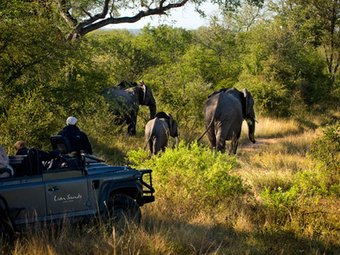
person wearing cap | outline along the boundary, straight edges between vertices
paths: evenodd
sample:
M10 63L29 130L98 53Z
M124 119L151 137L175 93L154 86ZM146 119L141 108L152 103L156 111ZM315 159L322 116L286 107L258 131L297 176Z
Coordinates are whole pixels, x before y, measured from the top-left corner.
M77 120L75 117L71 116L72 117L68 117L66 121L66 126L57 134L68 138L72 151L78 151L76 152L84 151L85 153L92 154L92 147L88 139L87 135L83 132L76 126Z

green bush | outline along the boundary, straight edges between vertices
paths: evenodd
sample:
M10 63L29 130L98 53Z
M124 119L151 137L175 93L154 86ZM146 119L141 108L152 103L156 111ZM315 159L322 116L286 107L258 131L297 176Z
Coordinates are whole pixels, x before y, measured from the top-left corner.
M313 145L312 152L312 156L314 161L319 162L329 171L339 174L340 170L340 164L339 160L340 150L340 121L332 125L327 126L323 131L323 135L314 140Z
M285 117L290 115L292 110L291 105L292 98L285 86L273 81L274 82L268 82L264 80L261 80L261 77L247 74L243 73L239 78L239 82L235 85L240 89L247 88L251 93L254 98L255 102L255 106L258 114L267 116L280 117Z
M49 104L40 91L37 89L29 93L25 93L23 97L16 97L7 111L0 117L1 129L1 142L8 154L14 154L14 143L18 140L24 140L28 147L35 147L38 149L51 149L49 137L55 133L57 128L62 126L58 122L54 114L50 110Z
M261 195L264 201L265 211L266 209L267 220L272 224L277 224L281 226L286 224L288 221L292 220L293 214L297 206L299 201L298 197L300 193L300 189L299 189L298 185L293 185L289 190L285 191L280 187L276 189L272 190L265 188Z
M195 207L215 206L221 202L226 202L232 199L237 195L246 193L241 178L232 174L231 171L234 167L236 163L236 159L226 154L216 153L208 148L201 146L196 141L188 145L181 141L178 148L173 150L167 149L165 153L159 154L148 159L149 153L140 149L137 151L131 151L127 153L129 162L139 168L152 168L157 196L164 196L169 201L180 201L184 204L190 204Z
M340 173L340 122L336 122L335 124L327 126L323 131L323 134L319 136L313 141L311 150L314 163L314 170L317 174L317 181L319 189L323 191L321 195L331 195L340 196L340 180L339 182Z

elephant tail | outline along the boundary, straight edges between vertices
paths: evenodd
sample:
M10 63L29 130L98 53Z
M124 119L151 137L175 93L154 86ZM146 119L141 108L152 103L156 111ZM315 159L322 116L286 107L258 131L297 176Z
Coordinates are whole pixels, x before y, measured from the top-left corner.
M151 135L146 142L145 147L144 145L144 150L146 150L146 148L151 139Z
M198 143L200 141L210 128L214 120L214 117L213 117L210 123L205 131L200 137L197 141Z

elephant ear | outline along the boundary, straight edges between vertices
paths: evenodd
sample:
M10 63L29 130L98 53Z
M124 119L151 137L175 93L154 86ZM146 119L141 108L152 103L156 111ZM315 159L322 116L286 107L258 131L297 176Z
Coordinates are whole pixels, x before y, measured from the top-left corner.
M173 118L171 114L169 114L169 118L170 118L169 122L170 130L170 134L173 138L174 137L178 136L177 131L177 123Z
M247 116L252 116L253 118L252 114L253 116L253 109L254 101L253 97L252 97L250 92L245 88L242 90L245 100L245 116L247 119Z
M151 89L141 80L142 81L140 81L143 94L141 104L144 105L155 105L155 104Z
M142 103L143 104L145 104L146 97L148 88L144 82L143 80L140 80L141 87L143 92Z

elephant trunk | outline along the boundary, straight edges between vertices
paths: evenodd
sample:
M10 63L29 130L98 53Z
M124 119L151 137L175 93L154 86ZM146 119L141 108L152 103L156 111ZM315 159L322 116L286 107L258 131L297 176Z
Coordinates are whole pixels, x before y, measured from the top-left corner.
M256 143L255 136L255 119L251 118L252 119L247 119L248 129L249 140L253 143Z
M154 119L156 114L156 104L152 105L149 105L150 115L150 119Z

